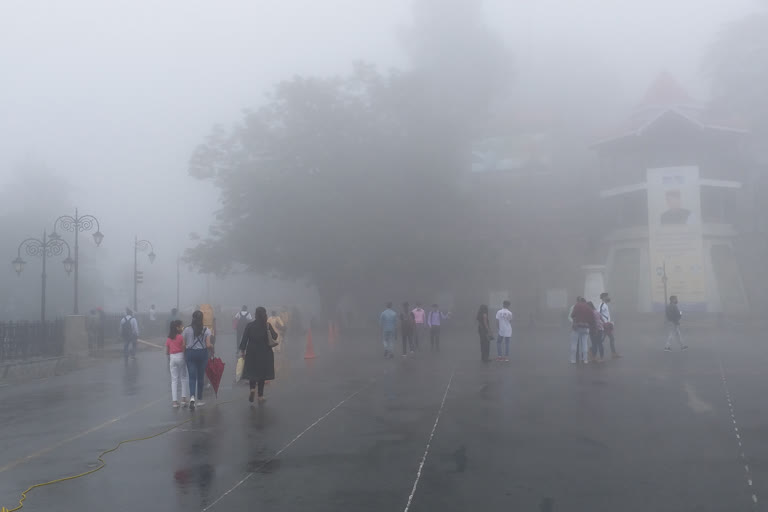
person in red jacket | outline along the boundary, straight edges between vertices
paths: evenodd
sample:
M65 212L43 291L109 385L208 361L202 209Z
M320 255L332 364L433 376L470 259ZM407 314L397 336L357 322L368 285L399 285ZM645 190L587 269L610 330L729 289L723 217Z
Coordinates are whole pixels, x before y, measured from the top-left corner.
M589 359L588 344L590 327L594 322L594 316L586 301L583 297L578 297L571 313L572 326L571 339L571 353L570 360L571 364L576 364L577 360L577 353L581 354L584 364L588 364Z

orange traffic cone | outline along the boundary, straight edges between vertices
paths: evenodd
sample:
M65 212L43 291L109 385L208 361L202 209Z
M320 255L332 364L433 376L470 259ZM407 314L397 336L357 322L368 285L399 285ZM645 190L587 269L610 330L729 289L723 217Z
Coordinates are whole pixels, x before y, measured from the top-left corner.
M305 353L304 359L314 359L316 356L314 351L312 337L312 332L310 327L307 333L307 337Z

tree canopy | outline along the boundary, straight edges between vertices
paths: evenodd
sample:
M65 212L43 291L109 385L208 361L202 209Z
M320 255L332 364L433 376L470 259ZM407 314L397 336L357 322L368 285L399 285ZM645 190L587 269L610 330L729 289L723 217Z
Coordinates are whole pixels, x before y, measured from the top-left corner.
M349 75L340 77L298 77L276 84L262 107L244 112L241 121L231 128L217 126L191 157L190 175L212 181L219 190L221 206L207 236L187 256L205 272L225 272L237 264L258 272L305 279L315 284L330 309L344 293L357 294L372 287L385 291L396 284L414 290L438 290L460 274L472 249L460 231L466 223L466 202L462 197L457 176L469 167L469 154L473 133L499 89L486 83L499 84L498 70L507 68L511 60L502 45L486 32L476 18L435 20L428 12L445 11L440 6L418 1L416 25L404 32L413 64L411 70L382 73L369 65L357 64ZM462 49L462 66L455 66L452 59L437 57ZM483 63L468 73L469 62ZM451 29L462 27L458 36ZM470 5L469 0L453 0Z

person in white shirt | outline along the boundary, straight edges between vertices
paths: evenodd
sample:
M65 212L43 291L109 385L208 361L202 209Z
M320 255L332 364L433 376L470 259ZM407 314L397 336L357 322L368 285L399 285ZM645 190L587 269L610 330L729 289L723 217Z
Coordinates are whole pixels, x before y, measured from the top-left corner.
M243 305L240 312L236 313L233 321L236 334L236 346L239 347L244 333L246 328L249 323L253 321L253 317L248 311L248 307L245 305Z
M611 314L608 304L611 302L609 295L606 291L600 294L601 303L598 310L603 323L603 339L608 338L610 342L610 346L613 359L622 357L616 352L614 337L614 325L612 321Z
M152 304L149 310L149 320L154 323L157 319L157 312L155 304Z
M497 361L502 361L509 362L509 349L512 333L513 314L510 310L510 301L506 299L503 303L503 307L497 312L496 317L498 325L497 350ZM502 341L505 345L504 355L502 358Z

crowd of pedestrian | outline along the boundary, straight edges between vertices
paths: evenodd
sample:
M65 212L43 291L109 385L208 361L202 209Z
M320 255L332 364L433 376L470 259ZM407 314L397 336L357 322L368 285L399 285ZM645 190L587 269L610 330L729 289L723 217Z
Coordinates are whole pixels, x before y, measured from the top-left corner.
M450 318L450 314L440 310L438 304L432 304L431 311L425 311L418 301L412 310L408 302L403 303L400 313L395 311L390 301L379 315L379 325L385 358L394 358L395 342L398 338L398 332L402 342L402 357L407 357L409 353L414 353L420 350L421 340L425 340L428 334L430 343L430 352L440 352L440 339L442 323Z

